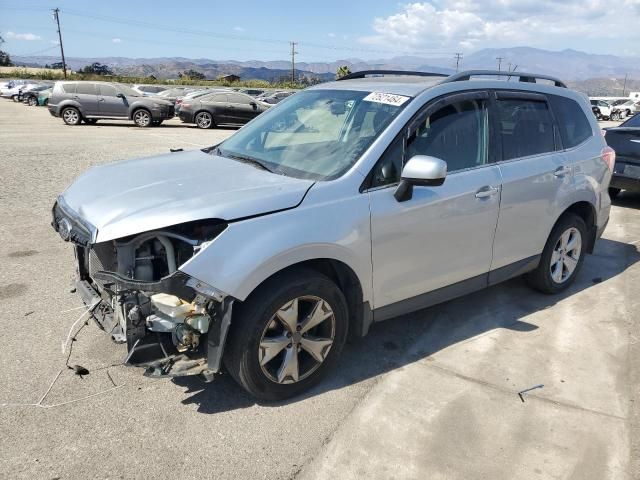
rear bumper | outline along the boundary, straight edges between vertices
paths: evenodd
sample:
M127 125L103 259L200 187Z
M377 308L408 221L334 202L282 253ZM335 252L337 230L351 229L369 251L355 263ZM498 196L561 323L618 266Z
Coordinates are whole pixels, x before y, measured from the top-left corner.
M640 166L634 161L627 161L626 157L617 158L614 168L614 170L610 184L610 188L615 188L636 191L640 191Z
M193 112L187 111L182 111L182 109L179 113L179 117L182 122L189 123L193 123Z
M623 190L640 191L640 179L618 175L614 175L611 180L610 185L611 188L615 188Z

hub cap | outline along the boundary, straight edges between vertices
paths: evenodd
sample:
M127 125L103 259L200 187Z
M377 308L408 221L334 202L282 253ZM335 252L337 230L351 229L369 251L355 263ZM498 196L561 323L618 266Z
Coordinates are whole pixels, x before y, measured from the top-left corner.
M200 113L199 115L198 113L196 120L196 124L201 128L208 128L211 126L212 122L212 118L209 114L205 113Z
M313 296L301 296L282 306L269 321L263 332L259 345L258 358L262 371L271 381L281 384L290 384L303 380L317 370L327 357L333 343L335 334L335 316L329 304L323 299Z
M551 265L551 276L554 282L559 283L563 283L571 277L577 266L580 258L582 243L580 231L575 228L571 227L562 234L555 245L551 258L550 267Z

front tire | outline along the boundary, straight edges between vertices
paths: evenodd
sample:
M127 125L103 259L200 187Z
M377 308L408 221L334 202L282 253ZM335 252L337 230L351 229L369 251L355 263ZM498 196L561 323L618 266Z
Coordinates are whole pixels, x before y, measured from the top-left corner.
M527 274L528 283L535 289L544 293L551 294L563 291L573 283L582 265L586 251L587 239L587 228L583 219L572 213L566 213L559 220L554 227L548 239L541 257L539 265L535 270Z
M82 119L82 117L78 109L74 107L67 107L62 110L61 115L65 123L72 126L79 125Z
M132 117L134 122L138 127L145 128L152 126L152 118L151 114L148 110L140 108L134 112Z
M28 98L28 105L33 107L38 105L38 99L32 96Z
M302 269L277 275L266 282L244 302L236 305L224 359L226 368L236 381L251 394L260 399L272 401L285 399L297 395L318 383L324 375L335 366L346 340L348 331L348 312L345 297L336 284L327 277L313 270Z

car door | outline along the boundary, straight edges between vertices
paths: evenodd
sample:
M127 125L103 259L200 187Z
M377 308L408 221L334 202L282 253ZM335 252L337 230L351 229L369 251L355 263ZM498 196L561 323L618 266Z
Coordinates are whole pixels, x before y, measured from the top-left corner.
M96 84L89 82L78 82L76 86L74 99L80 103L83 115L95 116L99 114L98 109L98 98Z
M215 94L208 94L202 97L197 98L191 101L184 101L184 103L192 103L194 111L205 110L212 114L215 124L222 124L237 123L233 120L231 115L233 111L230 107L227 93L217 93ZM199 107L195 106L199 104Z
M502 178L501 210L495 237L492 270L535 259L542 251L552 227L558 217L563 195L569 195L572 190L572 168L565 154L561 151L559 131L546 96L537 93L506 91L497 91L494 105L494 129L500 156L498 164Z
M490 155L488 108L488 94L484 92L472 92L449 96L431 103L390 146L371 173L368 194L370 199L374 301L376 310L376 320L437 303L434 298L445 298L437 293L449 294L454 291L461 293L486 286L500 201L500 174ZM414 186L412 198L400 203L393 196L403 164L414 155L428 155L447 161L448 173L443 185L435 187Z
M121 117L125 118L128 117L128 105L126 99L117 97L117 90L113 85L103 84L99 84L98 87L99 91L98 106L101 116L110 117Z
M633 178L640 178L640 115L636 115L618 127L610 128L606 130L605 139L608 145L614 149L616 153L616 157L614 175L622 175Z
M252 119L257 116L260 112L254 99L250 96L238 93L229 93L228 96L229 102L231 123L245 124Z

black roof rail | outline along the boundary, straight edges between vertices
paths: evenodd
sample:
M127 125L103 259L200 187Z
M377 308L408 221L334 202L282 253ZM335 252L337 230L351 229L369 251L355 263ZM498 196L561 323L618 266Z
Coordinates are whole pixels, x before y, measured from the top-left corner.
M354 72L337 79L339 81L343 80L360 79L370 75L382 76L384 75L407 76L434 77L432 76L443 77L449 77L449 75L441 73L431 72L406 71L398 70L364 70L362 71Z
M532 83L536 83L536 79L548 80L554 82L555 87L567 88L566 84L558 78L541 74L533 74L521 72L507 71L481 70L470 70L457 73L447 77L442 83L446 83L458 81L467 81L473 76L497 76L518 77L520 82Z

